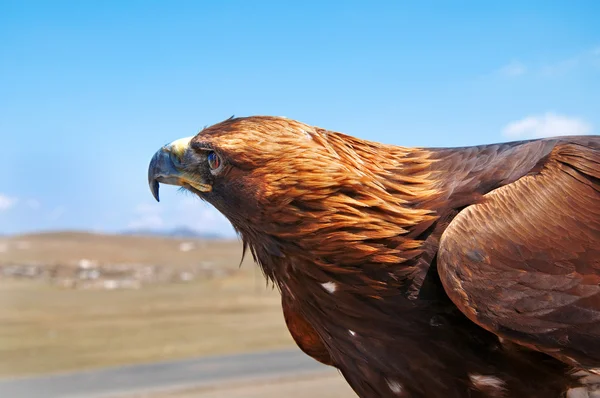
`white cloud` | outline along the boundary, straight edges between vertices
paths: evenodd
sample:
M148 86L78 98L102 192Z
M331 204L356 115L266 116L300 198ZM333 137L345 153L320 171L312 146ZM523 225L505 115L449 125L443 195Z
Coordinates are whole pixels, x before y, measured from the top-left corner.
M18 202L18 198L12 197L6 195L0 194L0 211L4 211L8 210L14 206Z
M140 203L133 211L137 214L144 214L160 212L162 210L161 209L158 204L154 203L150 204L146 203Z
M600 46L575 54L571 57L542 65L539 71L542 76L549 77L553 77L566 74L567 73L578 68L583 68L591 66L596 67L600 66Z
M535 138L568 135L585 135L591 133L592 129L591 125L580 118L570 117L549 112L543 115L533 115L508 124L503 130L505 136L513 138Z
M28 199L25 203L30 209L35 210L39 209L41 207L41 203L38 200L34 199Z
M152 214L148 214L146 215L140 216L135 219L128 224L128 228L133 229L158 229L164 226L164 221L160 215Z
M522 63L518 61L513 61L499 69L499 73L504 76L509 77L515 77L523 75L527 72L527 67Z
M57 206L48 214L47 218L51 221L55 221L61 218L66 212L66 207L62 206Z
M156 204L152 204L142 203L137 206L134 210L135 218L128 224L128 228L135 229L156 229L164 227L164 221L161 214L161 208Z
M175 221L180 225L202 232L211 232L222 233L228 235L233 235L234 231L228 219L211 205L195 197L187 197L182 199L176 210Z
M228 236L234 236L235 232L227 219L213 207L197 198L192 196L181 197L177 196L155 204L144 203L140 204L133 210L134 216L130 223L126 226L131 229L148 229L152 230L161 229L169 229L183 227L189 228L199 232L210 233L216 233Z
M536 64L532 61L528 62L527 65L523 62L514 60L500 68L494 72L498 75L506 77L513 78L527 74L531 76L538 76L548 78L556 77L564 75L577 69L600 66L600 46L591 48L561 59L556 59L541 63Z
M574 57L572 58L563 60L550 64L543 65L540 70L541 75L547 77L553 77L558 76L564 74L577 67L581 62L581 57Z

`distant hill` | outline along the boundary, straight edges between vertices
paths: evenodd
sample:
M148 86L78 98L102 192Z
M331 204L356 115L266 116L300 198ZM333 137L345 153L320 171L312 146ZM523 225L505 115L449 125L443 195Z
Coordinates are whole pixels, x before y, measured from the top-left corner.
M200 232L187 227L175 227L177 228L163 230L159 229L142 229L128 230L121 232L122 235L135 236L149 236L162 237L183 238L212 239L223 239L228 237L214 232Z
M0 240L0 266L4 264L65 264L70 265L79 263L82 259L94 261L100 264L132 264L153 265L183 268L210 262L219 267L238 268L242 257L242 244L237 238L211 238L214 234L206 234L196 231L177 228L176 230L156 231L127 231L127 233L107 234L82 231L48 231L9 236ZM252 256L246 256L246 264L252 264ZM185 233L188 236L177 236Z

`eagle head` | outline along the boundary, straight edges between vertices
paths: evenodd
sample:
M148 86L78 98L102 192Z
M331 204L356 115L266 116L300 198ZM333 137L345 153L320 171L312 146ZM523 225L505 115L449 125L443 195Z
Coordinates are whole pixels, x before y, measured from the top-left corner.
M242 118L231 118L202 130L195 136L177 140L159 149L154 155L149 165L148 178L152 194L158 200L159 183L177 185L198 195L226 216L260 264L269 256L282 257L310 257L313 263L348 265L352 262L398 263L404 254L417 248L418 242L404 237L414 225L432 222L434 217L424 204L436 192L427 174L428 160L424 153L416 150L370 142L281 117L254 116Z
M342 165L331 159L336 155L316 139L315 130L310 126L281 117L252 117L248 118L231 118L202 130L196 136L179 139L163 147L155 154L150 163L148 179L153 194L158 201L159 183L178 185L196 194L202 199L210 203L226 216L236 228L244 230L252 225L260 230L261 220L275 221L282 207L308 200L309 193L320 191L322 196L332 181L323 181L321 177L327 174L340 174ZM288 217L284 220L280 219L277 223L298 222Z

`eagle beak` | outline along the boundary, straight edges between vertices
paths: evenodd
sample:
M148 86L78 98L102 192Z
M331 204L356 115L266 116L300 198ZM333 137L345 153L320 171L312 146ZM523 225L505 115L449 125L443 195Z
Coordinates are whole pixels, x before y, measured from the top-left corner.
M148 170L148 182L152 193L155 199L159 202L159 183L181 186L185 186L189 184L188 179L181 169L181 160L185 152L188 148L190 142L193 137L187 137L175 141L169 144L164 146L155 153L150 162Z

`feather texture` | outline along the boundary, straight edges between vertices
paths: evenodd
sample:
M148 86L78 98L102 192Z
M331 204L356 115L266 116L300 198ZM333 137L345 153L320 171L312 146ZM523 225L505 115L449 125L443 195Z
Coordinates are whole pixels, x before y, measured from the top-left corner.
M230 119L204 129L193 140L182 166L187 174L212 186L210 192L196 192L228 217L268 279L280 290L286 323L299 348L320 362L337 367L360 397L562 397L567 390L580 384L574 372L600 366L600 251L600 137L564 137L460 148L409 148L375 143L287 119L267 116ZM214 150L224 162L218 174L206 172L200 152Z

